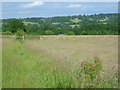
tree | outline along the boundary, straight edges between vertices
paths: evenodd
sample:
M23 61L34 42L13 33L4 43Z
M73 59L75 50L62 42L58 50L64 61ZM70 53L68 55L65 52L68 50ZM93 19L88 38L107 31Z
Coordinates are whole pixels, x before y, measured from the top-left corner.
M102 14L98 15L90 15L68 16L53 17L45 18L33 18L15 19L3 19L2 22L2 27L1 27L3 32L7 32L8 33L7 31L12 32L12 34L16 33L18 29L20 29L24 31L24 32L28 34L41 35L45 35L51 34L52 36L53 32L55 35L64 34L70 34L72 33L68 31L72 31L75 35L81 35L79 34L88 35L103 35L107 34L112 35L117 35L119 30L118 29L120 28L120 24L118 23L117 14ZM23 24L22 19L25 22L27 22L31 24L25 25ZM73 22L76 20L78 20L77 19L82 21L75 23ZM57 24L52 24L55 23ZM51 31L46 31L49 30Z
M18 28L19 29L26 31L25 28L25 26L23 22L21 21L23 20L17 19L14 19L10 20L7 24L7 26L10 32L11 31L13 33L17 32Z
M80 31L81 31L80 27L76 26L73 28L73 33L74 31L75 35L80 35Z

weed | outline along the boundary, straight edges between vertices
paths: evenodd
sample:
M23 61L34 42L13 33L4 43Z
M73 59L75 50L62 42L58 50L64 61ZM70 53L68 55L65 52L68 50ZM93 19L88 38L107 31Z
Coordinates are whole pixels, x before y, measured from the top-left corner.
M99 75L103 68L102 67L102 63L100 59L101 58L95 57L94 59L94 63L90 63L87 61L83 61L81 64L81 73L82 71L81 76L84 77L84 81L85 83L88 82L89 84L89 85L87 85L89 87L93 87L94 83L93 85L94 81L98 75ZM91 84L90 86L90 82ZM86 84L85 86L86 87Z

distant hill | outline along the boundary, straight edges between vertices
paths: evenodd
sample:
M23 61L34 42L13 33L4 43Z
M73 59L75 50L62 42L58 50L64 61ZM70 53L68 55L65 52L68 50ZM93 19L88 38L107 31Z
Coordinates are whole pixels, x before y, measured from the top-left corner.
M82 15L74 16L60 16L56 17L42 18L26 18L22 20L25 22L32 22L42 24L52 24L56 25L60 24L69 25L79 25L77 24L82 25L92 23L104 24L113 23L111 24L115 23L113 24L117 23L118 18L118 14L99 14L97 15L86 15L80 16Z
M69 34L69 32L74 32L70 34L74 34L76 35L83 34L96 34L94 35L99 34L118 34L118 26L117 28L118 24L118 14L116 13L112 14L101 14L95 15L97 14L93 15L84 15L68 16L63 16L51 17L45 18L41 17L25 18L19 19L22 20L26 27L28 33L31 34L45 34L45 31L48 30L52 31L53 33L51 34ZM4 24L8 23L11 19L3 19L3 24Z

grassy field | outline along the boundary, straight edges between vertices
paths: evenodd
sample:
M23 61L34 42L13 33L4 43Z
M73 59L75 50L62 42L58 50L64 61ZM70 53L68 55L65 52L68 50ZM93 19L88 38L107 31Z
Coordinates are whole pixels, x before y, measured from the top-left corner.
M81 20L79 19L71 19L70 21L74 22L75 23L81 22Z
M2 39L0 39L0 89L2 89ZM0 34L0 36L1 36L1 35Z
M56 25L61 23L59 22L54 22L56 23L51 23L55 25Z
M3 74L2 81L2 87L5 88L58 88L113 88L118 87L118 56L118 38L116 37L81 37L77 38L64 38L58 39L54 38L50 39L34 40L26 40L22 43L19 42L15 40L9 39L3 39L2 44L3 44L2 55L2 71L3 69L2 76ZM100 61L102 63L97 64L93 63L96 59ZM96 65L96 68L92 67L92 66ZM99 68L97 69L100 65L100 70ZM95 76L94 78L92 77Z
M31 22L22 22L26 25L31 24L35 24L39 25L39 23Z

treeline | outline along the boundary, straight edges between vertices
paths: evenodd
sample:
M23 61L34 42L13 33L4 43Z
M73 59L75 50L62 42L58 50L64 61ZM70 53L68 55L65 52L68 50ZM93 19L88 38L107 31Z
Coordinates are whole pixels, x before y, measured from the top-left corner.
M118 15L116 14L100 14L98 15L86 15L80 16L82 15L74 16L64 16L58 17L40 18L33 18L15 19L3 19L2 27L3 33L4 34L15 34L19 28L19 30L23 30L26 34L39 35L58 35L62 34L69 35L118 35Z
M40 17L42 18L28 18L22 19L23 21L28 22L36 22L40 24L47 24L45 23L50 24L58 22L61 24L65 24L69 25L74 24L82 24L97 23L118 23L115 21L118 21L118 14L101 14L95 15L97 14L93 15L84 15L70 16L60 16L54 17L44 18ZM75 19L80 20L80 22L77 22L71 21Z

